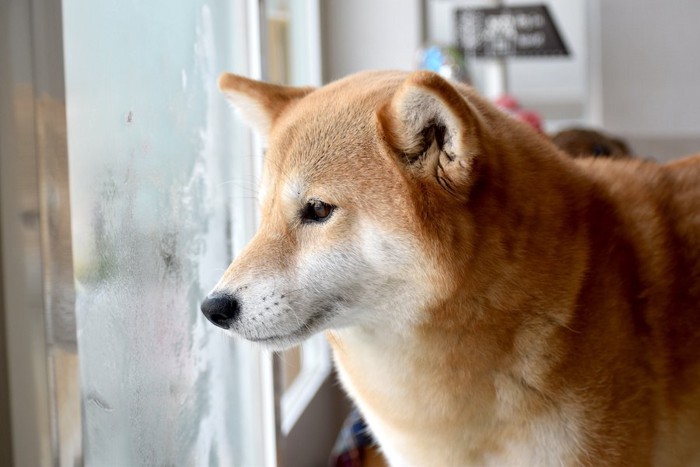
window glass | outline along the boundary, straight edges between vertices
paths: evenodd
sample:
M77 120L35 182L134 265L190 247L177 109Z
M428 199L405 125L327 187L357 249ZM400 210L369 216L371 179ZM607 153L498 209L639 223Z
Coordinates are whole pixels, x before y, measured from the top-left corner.
M249 150L244 135L215 85L218 73L226 69L245 73L245 18L242 1L216 0L192 0L187 2L124 0L63 0L67 114L78 339L81 380L86 465L115 466L162 465L260 465L255 442L262 429L255 413L255 390L249 389L245 371L250 365L247 347L205 322L198 305L232 259L231 242L247 217L240 214L254 204L250 190Z

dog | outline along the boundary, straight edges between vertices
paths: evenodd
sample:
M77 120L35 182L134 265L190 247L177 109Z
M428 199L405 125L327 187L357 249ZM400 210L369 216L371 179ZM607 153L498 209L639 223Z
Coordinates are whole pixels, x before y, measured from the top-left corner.
M602 132L590 129L573 127L561 131L552 136L552 140L557 147L574 157L599 157L622 158L632 157L633 153L627 143L621 138L613 137Z
M260 196L261 228L200 306L214 325L271 349L286 349L323 330L327 334L342 385L357 404L390 465L521 465L525 466L574 465L700 465L700 155L665 165L638 160L573 159L558 150L549 139L500 111L469 87L450 83L432 72L362 72L317 89L284 87L223 73L218 87L265 139L267 148Z

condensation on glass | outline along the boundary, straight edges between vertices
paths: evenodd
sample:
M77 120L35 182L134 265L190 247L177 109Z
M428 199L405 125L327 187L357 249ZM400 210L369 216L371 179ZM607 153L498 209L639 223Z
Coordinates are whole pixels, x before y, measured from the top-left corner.
M251 465L252 461L241 447L248 433L242 433L241 420L247 420L245 430L261 430L243 399L241 344L206 323L198 309L200 301L219 278L231 259L231 223L236 221L234 193L246 177L236 160L248 160L240 151L243 132L232 124L232 115L214 85L219 71L241 69L245 54L240 24L241 1L218 0L185 2L125 0L63 0L67 116L75 287L83 415L85 465L108 466L171 465Z

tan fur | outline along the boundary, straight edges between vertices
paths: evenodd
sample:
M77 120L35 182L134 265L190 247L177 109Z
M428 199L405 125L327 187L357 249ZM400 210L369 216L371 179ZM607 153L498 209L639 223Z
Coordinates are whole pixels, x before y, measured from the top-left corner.
M228 74L219 82L230 97L244 93L264 118L256 124L269 135L261 229L249 246L231 266L213 292L236 296L242 313L232 331L275 347L293 344L320 330L328 330L341 380L366 417L389 461L396 465L697 465L700 461L700 257L700 156L663 166L636 160L569 159L544 137L492 107L470 88L451 84L430 73L375 72L358 74L314 91L266 93L266 85ZM311 225L300 223L299 214L308 199L320 199L337 207L327 222ZM268 309L271 296L278 308Z

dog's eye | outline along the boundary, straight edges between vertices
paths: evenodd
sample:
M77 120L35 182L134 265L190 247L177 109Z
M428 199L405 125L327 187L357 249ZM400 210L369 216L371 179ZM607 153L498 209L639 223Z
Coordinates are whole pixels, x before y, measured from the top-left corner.
M323 222L330 216L334 209L334 206L323 202L319 200L310 200L303 209L301 215L302 221L306 223L311 222Z
M611 156L611 151L607 146L600 144L595 144L592 149L592 154L597 157Z

